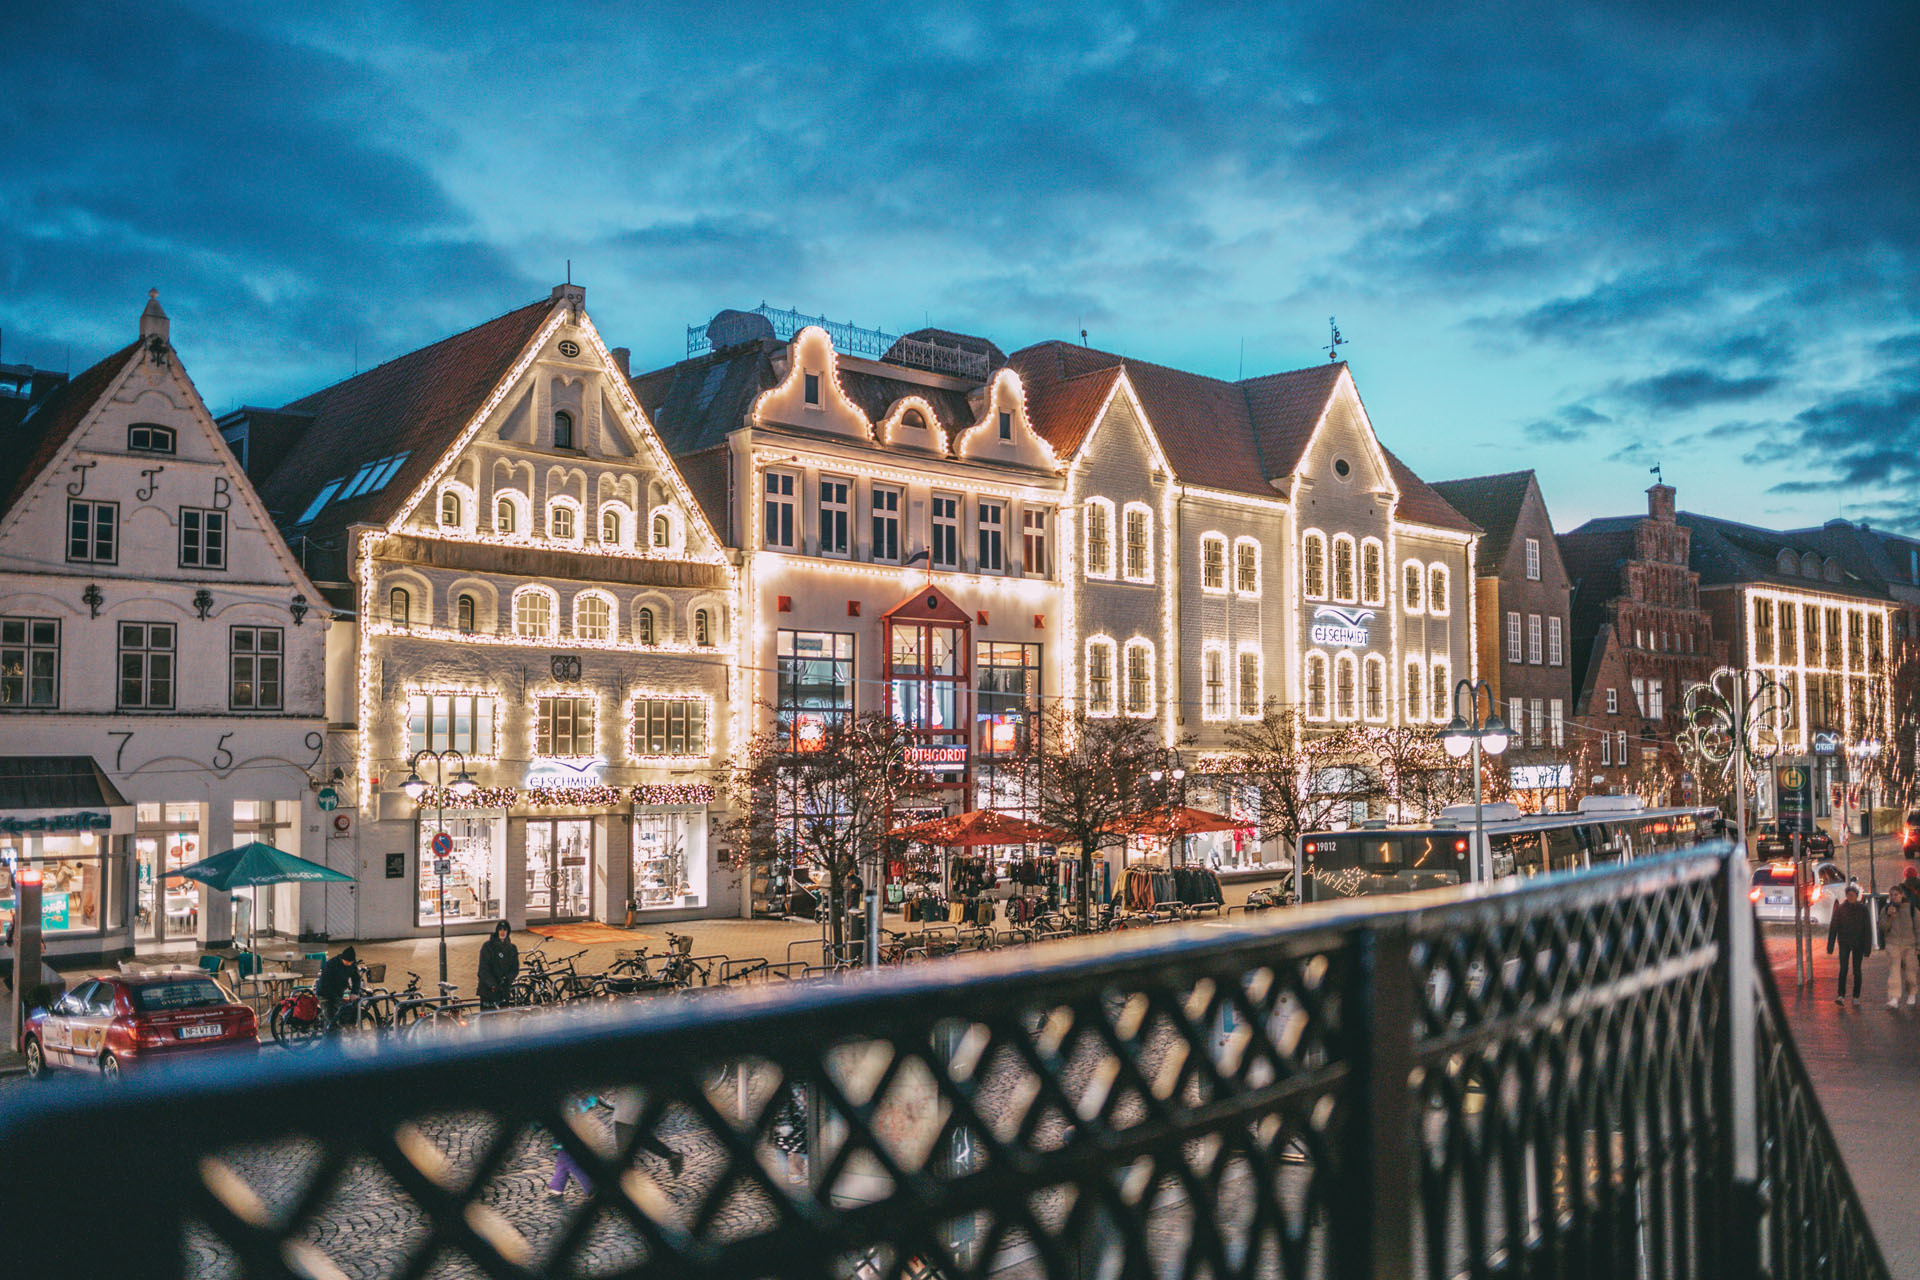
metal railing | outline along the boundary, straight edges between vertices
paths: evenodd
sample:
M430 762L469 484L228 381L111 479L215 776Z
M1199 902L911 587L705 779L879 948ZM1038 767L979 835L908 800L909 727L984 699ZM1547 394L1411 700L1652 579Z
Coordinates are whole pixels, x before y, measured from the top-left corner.
M955 344L895 335L879 329L871 329L787 308L775 308L764 302L747 313L767 319L776 338L787 341L809 324L826 330L838 353L890 360L894 363L983 381L992 370L992 359L986 352L969 350ZM687 358L692 358L714 350L709 323L687 326Z
M1659 1277L1888 1275L1759 960L1740 861L1706 851L1545 881L1517 891L1456 890L1267 914L1236 928L1181 926L898 969L878 977L763 987L409 1053L271 1061L126 1078L117 1088L57 1087L3 1104L0 1197L20 1224L74 1224L81 1203L111 1212L111 1231L24 1229L11 1234L8 1262L22 1274L72 1274L78 1258L104 1273L270 1276L894 1276ZM592 1186L545 1194L561 1147Z

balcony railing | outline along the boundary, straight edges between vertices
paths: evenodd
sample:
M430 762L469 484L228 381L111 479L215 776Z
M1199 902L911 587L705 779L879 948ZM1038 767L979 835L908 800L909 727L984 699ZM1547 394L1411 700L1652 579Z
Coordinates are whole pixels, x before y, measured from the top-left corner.
M904 969L881 977L659 1004L649 1011L474 1034L430 1051L259 1062L14 1095L0 1119L9 1268L19 1275L949 1276L1602 1277L1884 1277L1888 1275L1759 959L1739 861L1706 851L1542 882L1514 892L1444 891L1354 906L1311 907L1234 929L1190 926ZM556 1143L581 1167L594 1190L545 1196ZM616 1126L585 1097L615 1104Z

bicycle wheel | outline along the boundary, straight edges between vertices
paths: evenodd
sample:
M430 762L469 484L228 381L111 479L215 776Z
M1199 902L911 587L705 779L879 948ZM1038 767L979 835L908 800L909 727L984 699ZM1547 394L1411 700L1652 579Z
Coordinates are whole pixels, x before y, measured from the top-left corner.
M370 1001L362 1001L342 1008L335 1022L335 1030L339 1038L342 1052L350 1056L363 1057L370 1056L377 1051L384 1024L377 1004Z
M269 1019L269 1033L275 1042L291 1050L302 1051L318 1045L325 1034L323 1018L304 1020L294 1017L284 1004L275 1008Z

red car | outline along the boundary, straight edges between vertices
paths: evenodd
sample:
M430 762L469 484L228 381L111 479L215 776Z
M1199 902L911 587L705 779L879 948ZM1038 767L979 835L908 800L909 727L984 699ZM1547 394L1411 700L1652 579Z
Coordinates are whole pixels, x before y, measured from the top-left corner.
M34 1010L26 1019L22 1050L29 1076L38 1079L56 1067L90 1070L110 1079L129 1068L222 1050L251 1052L258 1049L256 1014L204 973L179 972L167 974L131 975L84 981L55 1001L51 1008Z

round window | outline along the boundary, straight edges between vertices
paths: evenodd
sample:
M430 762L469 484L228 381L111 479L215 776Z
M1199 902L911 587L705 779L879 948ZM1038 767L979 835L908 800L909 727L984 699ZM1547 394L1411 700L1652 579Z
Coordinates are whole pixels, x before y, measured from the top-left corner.
M570 358L578 357L580 350L579 345L571 340L563 340L558 345L559 352L563 357Z
M1333 464L1335 473L1341 478L1348 478L1351 468L1347 460L1343 458L1338 458Z

